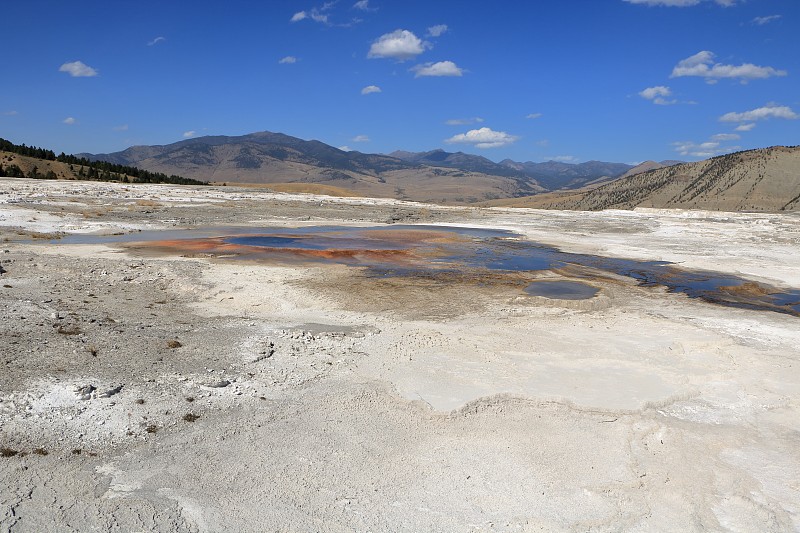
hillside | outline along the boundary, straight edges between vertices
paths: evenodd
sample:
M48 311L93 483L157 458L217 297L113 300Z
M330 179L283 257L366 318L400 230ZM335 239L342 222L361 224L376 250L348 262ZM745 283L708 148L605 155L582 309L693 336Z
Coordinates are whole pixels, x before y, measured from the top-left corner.
M698 209L728 211L764 211L768 212L800 210L800 147L771 147L720 156L696 163L688 163L660 168L616 180L591 190L576 191L560 194L551 193L527 198L489 202L482 205L557 209L588 210L619 209L631 209L636 207Z
M100 161L89 161L88 159L62 153L57 157L53 151L32 146L17 145L0 137L0 176L52 180L58 179L104 181L116 181L128 183L166 183L192 185L207 185L207 183L178 176L151 172L135 167Z
M163 146L137 146L112 154L82 154L91 159L133 165L153 171L180 174L188 177L216 182L259 184L282 184L291 183L316 184L339 188L363 195L451 203L471 203L490 199L530 195L544 190L535 180L524 176L498 175L476 169L452 168L413 163L391 156L340 150L318 141L307 141L279 133L260 132L241 136L212 136L190 139Z

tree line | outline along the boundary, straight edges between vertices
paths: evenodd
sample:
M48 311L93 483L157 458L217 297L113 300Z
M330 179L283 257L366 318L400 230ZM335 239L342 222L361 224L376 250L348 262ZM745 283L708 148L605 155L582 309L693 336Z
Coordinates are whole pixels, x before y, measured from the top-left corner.
M175 175L168 175L161 173L148 171L135 167L102 161L92 161L86 158L63 153L56 155L53 151L33 146L17 145L7 140L0 138L0 151L10 152L29 157L68 164L71 171L80 179L99 181L117 181L125 183L164 183L186 185L207 185L209 183ZM4 167L0 163L0 176L13 177L24 177L38 179L57 179L56 173L51 170L42 174L35 165L32 170L27 173L23 172L17 165L9 165Z

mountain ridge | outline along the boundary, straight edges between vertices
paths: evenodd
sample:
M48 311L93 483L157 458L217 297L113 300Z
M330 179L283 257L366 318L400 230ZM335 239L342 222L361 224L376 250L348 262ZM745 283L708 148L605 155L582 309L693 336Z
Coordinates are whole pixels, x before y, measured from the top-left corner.
M423 200L466 202L528 195L553 189L578 187L601 178L615 178L633 166L622 163L589 162L577 164L555 162L537 163L519 163L508 160L497 163L482 156L437 149L425 152L396 151L389 154L375 154L341 150L317 140L305 140L280 133L263 131L237 136L214 135L187 139L164 145L139 145L117 152L105 154L79 154L90 159L135 165L150 170L184 175L193 178L219 182L244 183L318 183L343 187L363 193ZM449 183L437 186L435 179Z

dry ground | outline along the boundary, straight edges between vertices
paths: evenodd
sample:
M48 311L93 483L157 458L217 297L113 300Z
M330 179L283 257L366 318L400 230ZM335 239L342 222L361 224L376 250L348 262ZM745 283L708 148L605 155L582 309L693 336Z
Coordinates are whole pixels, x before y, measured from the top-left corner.
M663 211L585 213L449 208L393 201L279 194L228 187L202 188L0 179L0 452L0 531L791 531L800 529L800 319L788 315L719 307L613 276L593 279L601 294L579 303L530 297L512 289L404 278L374 279L358 268L318 264L274 265L196 258L142 256L103 244L58 244L45 238L55 233L123 232L203 226L415 223L502 227L568 251L678 262L684 267L713 269L784 287L800 287L800 216Z

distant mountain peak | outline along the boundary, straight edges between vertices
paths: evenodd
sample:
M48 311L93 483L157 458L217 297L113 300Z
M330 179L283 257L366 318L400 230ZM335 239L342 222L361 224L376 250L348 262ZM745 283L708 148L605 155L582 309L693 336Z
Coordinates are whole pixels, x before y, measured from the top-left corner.
M507 159L497 163L481 155L446 151L440 147L424 152L395 151L387 155L341 150L318 140L305 140L281 133L265 130L237 136L211 135L191 138L163 146L136 146L113 154L85 155L93 159L140 166L146 169L178 174L203 180L240 182L321 181L327 184L333 179L350 187L360 187L370 190L386 189L388 185L364 185L361 181L380 184L385 183L388 173L395 172L432 176L429 187L435 189L435 181L459 180L464 184L480 181L492 194L502 197L530 194L549 189L577 188L602 178L609 179L618 177L630 169L631 165L593 161L574 163L551 161L543 163L517 162ZM470 198L469 187L456 184L448 186L448 194ZM407 194L413 184L392 186L392 192Z

